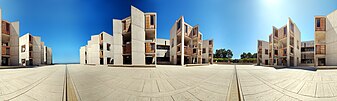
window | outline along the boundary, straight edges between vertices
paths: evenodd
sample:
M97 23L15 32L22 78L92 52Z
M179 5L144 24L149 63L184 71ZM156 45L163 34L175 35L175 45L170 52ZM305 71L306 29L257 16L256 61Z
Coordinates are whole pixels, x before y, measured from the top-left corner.
M196 53L197 50L195 49L193 49L193 53Z
M154 25L155 17L156 16L152 15L150 16L151 22L150 21L151 25Z
M107 64L111 64L111 58L109 57L107 57Z
M288 34L287 33L287 27L284 27L284 35Z
M188 27L189 26L185 25L185 33L188 33Z
M316 45L316 54L325 54L325 45Z
M107 43L107 51L110 51L111 44Z
M290 23L290 28L293 33L294 31L294 24L292 23Z
M177 29L178 31L181 27L181 20L179 20L177 24Z
M204 47L202 51L204 52L202 53L206 53L206 49Z
M25 52L26 48L25 45L22 45L21 48L21 52Z
M268 55L268 49L265 49L265 55Z
M10 24L8 23L6 23L6 31L9 32L10 32Z
M103 44L100 44L100 50L103 50Z
M155 43L151 43L151 50L155 50Z
M316 27L320 27L320 19L318 18L316 18Z

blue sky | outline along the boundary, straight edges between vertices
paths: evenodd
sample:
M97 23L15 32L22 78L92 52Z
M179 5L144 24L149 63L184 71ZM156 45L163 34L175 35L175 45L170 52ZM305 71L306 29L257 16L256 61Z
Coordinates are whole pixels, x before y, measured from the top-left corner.
M234 58L239 58L242 52L256 52L257 39L268 40L268 36L272 30L272 26L279 27L285 25L288 17L291 17L293 21L297 24L302 34L302 40L313 40L314 15L326 15L337 9L337 1L335 0L252 0L185 0L135 0L131 1L125 0L35 0L0 0L0 7L2 10L2 18L9 21L20 21L20 34L21 36L28 32L37 36L41 36L46 45L53 49L53 59L55 63L60 63L79 62L79 48L84 45L89 40L91 35L97 34L103 31L110 33L112 32L112 18L121 19L130 15L130 5L133 5L145 12L157 12L158 18L158 38L169 38L169 32L175 20L183 15L187 23L194 25L199 24L204 39L209 39L213 38L215 43L215 49L222 48L231 49L234 53Z

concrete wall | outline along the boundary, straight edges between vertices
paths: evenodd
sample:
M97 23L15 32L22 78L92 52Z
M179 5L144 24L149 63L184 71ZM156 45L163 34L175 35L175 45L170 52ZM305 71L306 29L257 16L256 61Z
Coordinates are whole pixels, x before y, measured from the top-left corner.
M209 58L209 40L203 40L202 43L202 58L205 59L201 62L205 63L209 63L210 62L208 58ZM205 48L205 53L204 51Z
M99 35L93 35L95 36L91 36L91 40L88 41L87 50L88 50L87 54L88 53L87 57L88 59L88 64L100 64L99 57L99 53L100 55L99 50Z
M300 64L301 56L301 47L300 49L301 45L301 33L299 29L295 23L289 18L288 25L288 27L290 27L290 23L291 21L294 25L294 66L298 66ZM290 31L290 28L287 30Z
M86 64L86 62L85 62L87 58L87 56L85 54L87 50L87 47L86 46L82 46L80 49L80 64Z
M103 51L104 65L108 65L107 64L109 60L111 64L113 56L113 50L112 52L113 48L113 45L112 47L113 43L113 36L112 36L105 32L100 33L103 35ZM108 44L110 44L110 50L106 50L108 49ZM110 58L110 60L107 59Z
M25 66L28 64L29 58L29 38L30 34L28 33L24 35L19 38L19 64ZM23 53L22 49L23 51L22 46L25 45L25 50ZM22 60L23 59L27 62L24 64L22 64L23 61Z
M41 54L41 38L37 36L33 36L34 40L33 38L33 58L32 56L33 60L33 65L41 65L41 57L42 59Z
M122 24L121 20L113 19L113 53L114 65L122 65L123 63L123 58L122 54L123 56L122 37Z
M177 37L176 32L177 34L176 30L177 32L177 21L179 20L177 20L172 27L170 31L170 60L171 64L177 64L178 60L177 62Z
M337 33L337 10L334 11L328 15L327 14L326 25L326 65L332 65L336 66L337 64Z
M40 60L41 58L41 64L47 64L44 62L44 58L45 56L44 55L46 54L44 54L46 50L45 50L44 46L45 48L44 43L45 42L41 42L40 44L41 52L40 51L41 55L40 58L41 56Z
M46 53L47 57L46 55L47 60L47 64L53 64L52 53L52 49L49 47L47 47L47 55Z
M269 64L264 61L266 60L270 61L268 60L269 58L268 52L267 54L265 50L268 50L269 53L268 47L269 49L269 43L265 41L262 41L262 55L261 53L262 57L261 61L262 59L261 63L265 64L263 65L267 65ZM259 55L259 54L258 53L258 55Z
M19 58L19 32L20 34L19 29L19 23L18 21L16 22L11 22L10 31L11 35L10 33L10 40L9 44L10 48L10 65L15 65L13 66L19 65L19 60L18 62Z
M131 7L131 22L132 20L131 27L131 43L132 51L131 49L132 59L132 65L145 65L145 30L145 23L144 25L145 20L144 13L138 9L132 6Z

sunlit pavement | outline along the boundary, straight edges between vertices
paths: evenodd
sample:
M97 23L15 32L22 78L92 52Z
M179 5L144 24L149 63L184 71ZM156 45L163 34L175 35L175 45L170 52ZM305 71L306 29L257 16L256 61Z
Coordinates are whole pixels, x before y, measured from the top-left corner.
M7 100L30 101L34 100L47 101L58 101L62 100L63 96L64 75L65 73L65 66L60 66L56 65L58 66L46 66L35 68L30 68L8 69L0 69L0 101Z
M231 94L241 94L246 101L259 100L271 101L278 100L337 100L337 70L323 70L313 71L297 69L276 69L269 67L264 67L248 65L236 65L237 73L241 93L233 92L237 86L233 86L234 82L234 65L214 65L206 66L184 67L178 66L160 65L155 68L109 67L103 66L78 65L56 65L31 68L7 69L0 69L0 100L10 100L29 101L33 100L46 101L60 101L67 97L72 97L78 100L88 101L99 100L113 100L117 101L124 100L166 101L206 100L212 100L221 101L231 99ZM69 78L66 79L66 71ZM65 91L69 94L66 97ZM65 85L66 81L68 82L66 87Z
M87 66L81 65L70 65L68 68L70 76L77 90L79 98L82 100L94 101L92 100L109 100L113 99L117 101L126 100L165 101L174 101L197 100L207 100L211 99L216 100L223 100L227 98L229 87L233 74L233 66L221 66L217 65L211 66L191 67L169 66L157 66L157 68L138 68L116 67Z
M268 67L252 66L246 66L242 65L237 67L238 75L240 79L240 83L245 100L249 101L252 100L259 100L270 101L279 100L283 101L302 100L306 101L307 100L337 100L337 70L323 70L313 71L297 69L276 69Z

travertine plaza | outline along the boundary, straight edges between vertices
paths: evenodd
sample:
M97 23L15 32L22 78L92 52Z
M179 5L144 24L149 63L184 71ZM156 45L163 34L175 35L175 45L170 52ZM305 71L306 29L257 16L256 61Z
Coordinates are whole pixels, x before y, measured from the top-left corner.
M319 70L315 71L296 69L276 69L268 67L255 66L251 65L216 65L189 67L184 67L173 65L159 65L155 68L142 68L116 67L98 66L74 64L72 65L56 65L33 68L11 69L4 69L0 70L0 100L16 100L23 101L38 100L59 101L66 98L63 96L67 91L68 99L91 101L95 100L110 101L113 99L118 101L123 100L170 101L184 101L188 100L192 101L209 100L222 101L227 100L234 101L238 101L236 97L240 94L241 98L247 101L256 100L271 101L275 100L284 101L290 101L317 100L321 101L337 99L337 87L336 70ZM239 93L237 91L236 79L240 86ZM238 79L235 78L235 69L236 67L237 75ZM63 90L67 84L68 90ZM102 68L93 68L95 67L104 67Z

